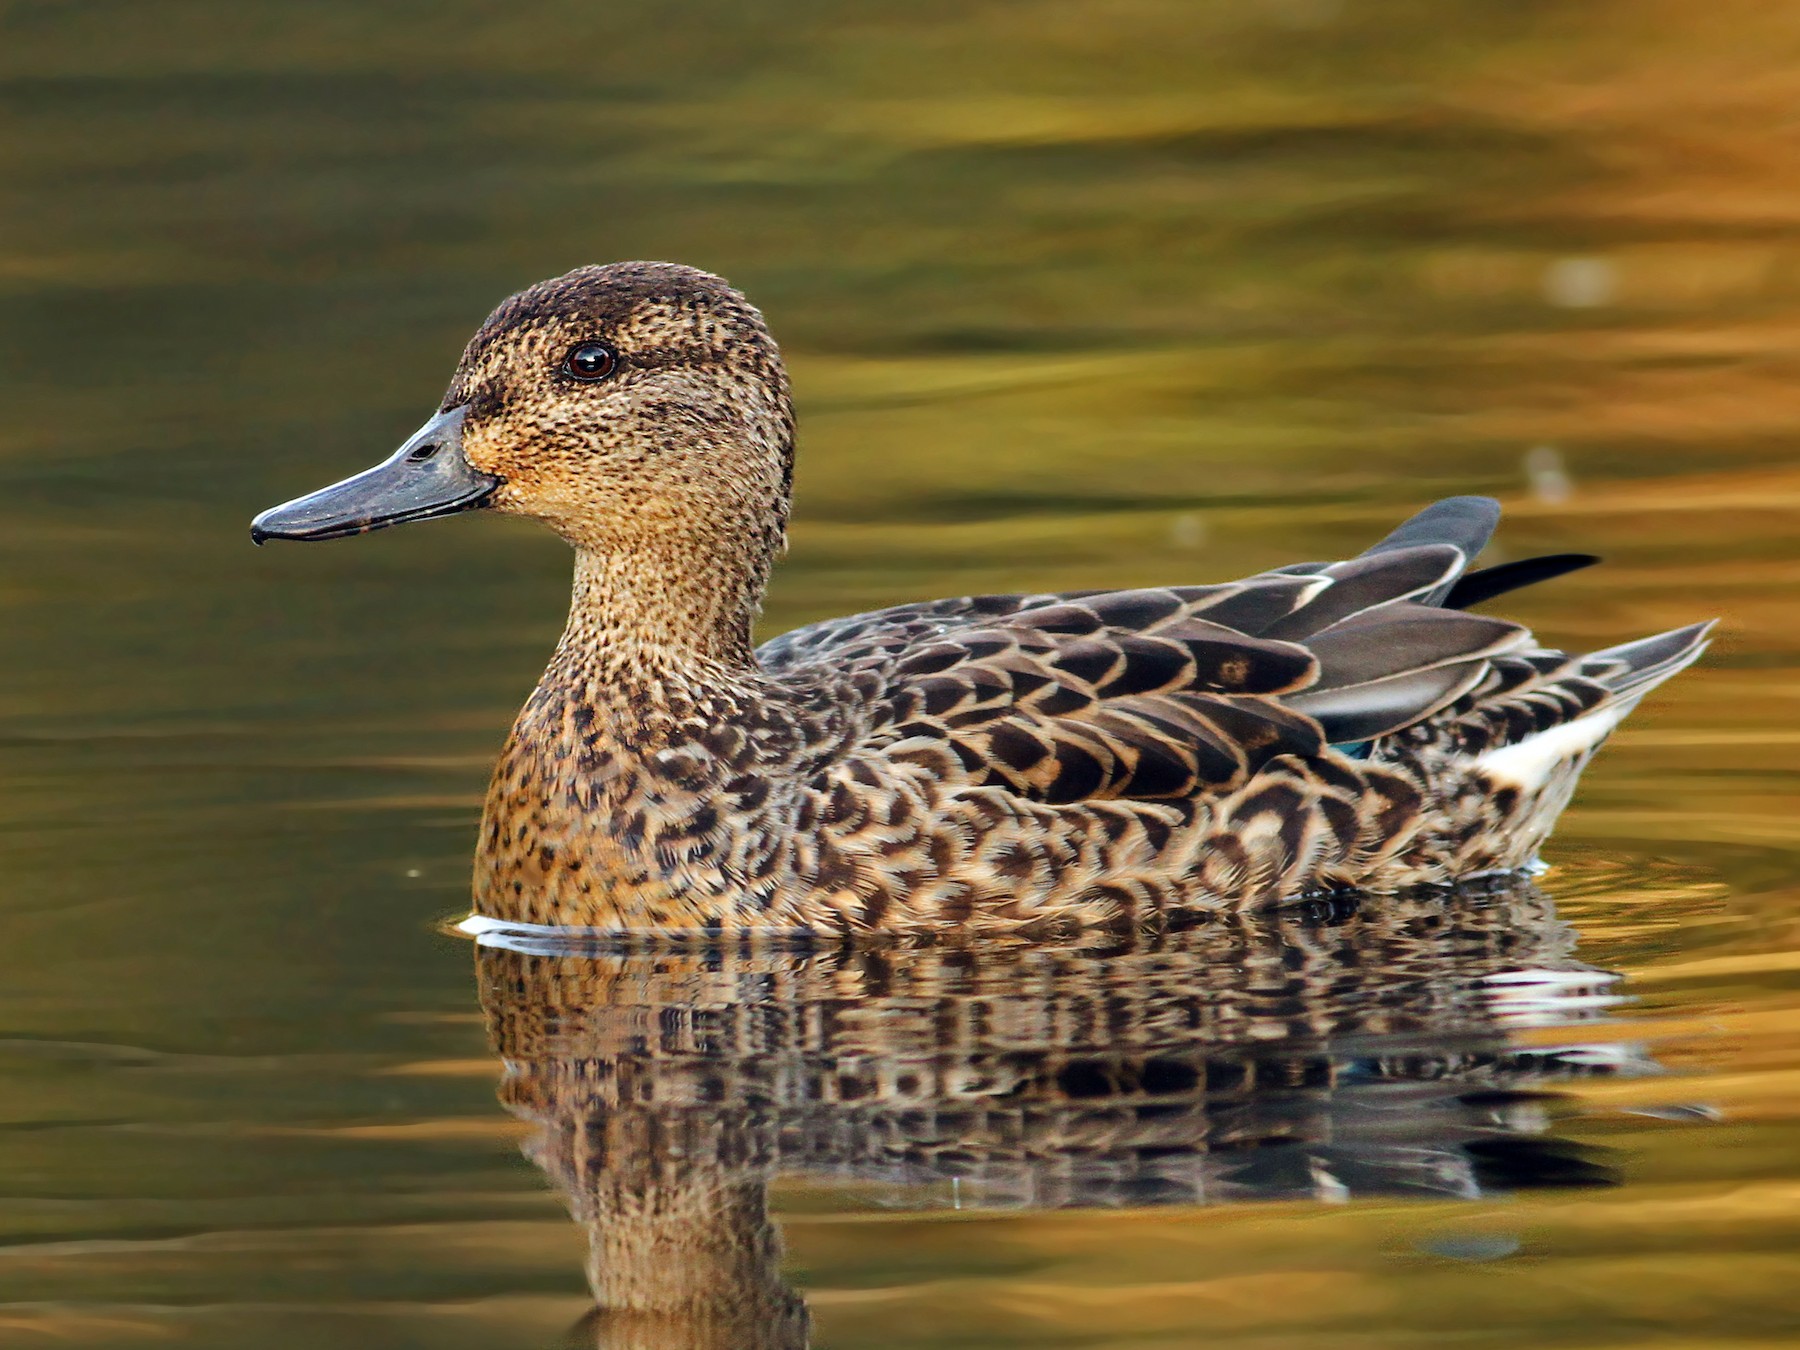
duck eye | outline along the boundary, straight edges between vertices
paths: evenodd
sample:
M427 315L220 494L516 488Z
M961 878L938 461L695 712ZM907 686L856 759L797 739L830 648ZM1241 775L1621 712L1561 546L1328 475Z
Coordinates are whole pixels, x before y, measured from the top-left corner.
M564 368L568 374L579 380L591 382L606 378L616 369L618 362L617 354L607 344L596 342L585 342L572 348L565 359Z

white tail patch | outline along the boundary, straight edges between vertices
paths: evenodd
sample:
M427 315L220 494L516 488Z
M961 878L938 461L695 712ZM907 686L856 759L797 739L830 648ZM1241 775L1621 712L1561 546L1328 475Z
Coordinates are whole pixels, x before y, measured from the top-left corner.
M1533 734L1514 744L1486 752L1475 760L1474 766L1493 778L1529 790L1544 787L1559 765L1593 750L1635 706L1635 698L1612 704L1572 720Z

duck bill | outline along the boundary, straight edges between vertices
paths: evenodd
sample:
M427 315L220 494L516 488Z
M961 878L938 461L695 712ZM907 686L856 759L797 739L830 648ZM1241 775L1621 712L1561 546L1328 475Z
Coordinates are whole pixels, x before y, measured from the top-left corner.
M504 480L472 468L463 452L461 439L466 407L458 407L435 415L384 462L355 476L262 512L251 523L252 540L259 545L268 539L321 540L366 533L392 525L450 515L482 506Z

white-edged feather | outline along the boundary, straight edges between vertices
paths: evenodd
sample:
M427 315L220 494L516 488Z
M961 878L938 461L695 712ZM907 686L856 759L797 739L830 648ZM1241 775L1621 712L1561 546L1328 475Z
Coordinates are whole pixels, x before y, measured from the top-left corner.
M1516 743L1486 752L1475 761L1475 766L1492 778L1532 791L1547 783L1558 767L1593 750L1635 706L1636 700L1625 700L1601 708L1573 720L1535 733Z

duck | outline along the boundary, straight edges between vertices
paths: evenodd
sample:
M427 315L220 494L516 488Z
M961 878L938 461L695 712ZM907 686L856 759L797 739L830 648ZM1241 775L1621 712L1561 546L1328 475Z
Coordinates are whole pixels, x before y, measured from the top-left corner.
M478 509L533 518L573 546L573 597L562 637L503 745L484 803L474 867L472 924L585 934L787 934L840 937L1022 936L1177 927L1217 914L1338 892L1395 893L1529 871L1594 752L1643 697L1704 652L1712 625L1703 622L1583 655L1543 646L1524 625L1471 608L1599 560L1569 553L1473 568L1499 521L1499 503L1471 495L1436 501L1353 559L1290 565L1225 583L932 599L810 624L756 646L751 635L788 528L796 422L783 356L760 310L720 276L676 263L627 262L581 267L505 299L469 340L436 413L380 465L257 515L252 540L327 540Z

